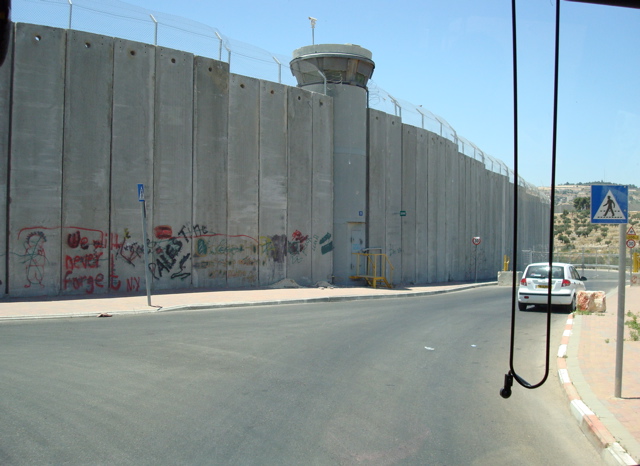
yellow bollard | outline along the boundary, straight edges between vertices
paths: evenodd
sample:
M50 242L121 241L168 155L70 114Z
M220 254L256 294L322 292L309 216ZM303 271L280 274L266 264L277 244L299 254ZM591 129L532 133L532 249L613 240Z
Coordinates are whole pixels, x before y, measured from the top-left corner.
M503 270L503 271L507 271L509 270L509 266L510 260L508 256L506 255L504 255Z
M638 252L634 252L636 253L633 253L632 270L633 273L637 273L640 272L640 255Z

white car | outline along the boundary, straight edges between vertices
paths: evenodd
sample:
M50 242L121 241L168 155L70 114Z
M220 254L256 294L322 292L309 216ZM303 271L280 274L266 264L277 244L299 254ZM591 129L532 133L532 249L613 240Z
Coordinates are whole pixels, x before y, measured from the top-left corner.
M548 305L548 290L551 285L551 305L565 306L571 312L576 310L577 291L586 289L584 282L588 279L581 276L573 265L565 263L553 263L550 271L549 263L536 263L528 265L523 274L518 291L518 306L520 311L525 311L528 305Z

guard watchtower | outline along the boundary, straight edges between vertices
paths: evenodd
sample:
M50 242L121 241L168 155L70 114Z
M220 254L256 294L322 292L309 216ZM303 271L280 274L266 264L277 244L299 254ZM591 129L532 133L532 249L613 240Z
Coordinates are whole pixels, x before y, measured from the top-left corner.
M334 200L334 246L333 273L336 283L346 283L355 270L355 263L351 253L365 248L366 238L367 203L367 84L375 67L370 51L357 45L347 44L319 44L302 47L294 51L290 67L300 87L312 91L327 94L333 98L334 137L333 148Z

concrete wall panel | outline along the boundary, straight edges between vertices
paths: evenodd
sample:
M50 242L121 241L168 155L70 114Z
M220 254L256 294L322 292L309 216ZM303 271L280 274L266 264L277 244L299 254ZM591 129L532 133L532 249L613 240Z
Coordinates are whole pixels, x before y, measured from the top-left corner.
M478 270L478 276L481 277L485 274L487 258L490 253L488 245L490 244L490 236L493 232L491 205L493 200L490 172L486 168L481 171L481 182L479 190L481 194L481 203L479 207L482 213L480 238L484 238L484 243L482 247L478 252L477 264Z
M483 203L481 207L485 219L483 228L482 243L479 247L478 256L478 276L482 277L486 275L488 264L493 254L492 247L494 232L494 225L495 209L490 206L495 206L495 195L493 181L493 175L489 170L485 170L484 174L485 182L482 188L484 193L483 199Z
M61 208L65 57L66 30L17 23L15 31L14 72L12 95L10 174L9 249L9 291L12 296L58 295L59 290L61 265Z
M416 180L416 246L416 283L427 283L430 281L429 272L429 263L432 252L428 248L428 233L429 203L428 190L429 132L421 129L417 129L416 164L415 172Z
M155 288L162 289L188 288L191 284L192 260L192 249L195 237L199 235L198 225L192 223L192 201L193 105L193 92L194 74L193 55L170 49L158 47L156 51L156 64L154 155L154 184L152 209L153 229L150 235L152 242L152 270Z
M492 233L487 229L488 221L488 214L486 208L488 200L486 194L487 186L487 182L486 178L487 172L482 161L470 159L472 173L470 175L470 191L474 197L470 199L470 208L472 211L472 224L473 226L472 237L480 237L482 242L478 247L471 247L472 255L469 264L469 273L470 279L475 280L476 270L479 279L482 278L482 261L484 260L488 239L487 235Z
M367 176L366 105L366 92L357 86L329 85L329 94L334 97L334 184L335 188L334 199L334 269L336 282L340 284L349 284L348 277L355 272L351 230L355 226L346 224L364 223L367 206ZM360 231L357 225L355 231Z
M402 210L406 212L406 216L401 217L402 233L402 269L401 276L402 283L409 284L416 284L416 224L418 212L416 210L416 167L417 145L417 128L407 125L403 125L402 136Z
M386 173L385 189L386 207L386 230L385 251L393 268L393 281L398 284L401 280L402 258L402 238L401 234L402 228L400 212L402 208L402 125L400 117L390 115L386 118L388 123L387 136ZM387 268L387 275L391 276L392 271Z
M259 181L259 126L260 104L260 81L231 73L229 85L229 114L228 185L228 235L226 244L228 269L227 273L228 277L227 282L229 287L254 286L258 285L259 240L258 235L259 225L258 221Z
M467 192L467 163L468 157L459 151L456 144L456 155L458 159L458 172L459 194L458 202L460 214L459 215L459 235L460 247L459 251L460 257L458 267L456 273L456 280L463 281L467 273L472 248L471 241L471 235L469 231L468 205Z
M446 176L446 183L444 200L446 225L446 247L447 281L452 281L456 279L456 275L459 265L460 236L459 231L460 222L459 197L458 163L457 154L458 154L457 145L448 140L445 140L444 150L445 148Z
M113 91L111 157L111 197L110 256L110 289L115 292L140 292L146 288L142 218L142 205L137 196L137 184L144 184L146 204L151 207L153 198L153 151L154 129L155 61L155 48L149 45L123 40L116 40L114 46ZM147 215L147 231L153 233L149 209Z
M266 81L260 81L260 138L259 145L260 155L259 188L259 240L260 244L259 255L259 280L261 285L269 285L287 277L287 192L288 188L287 103L287 88L282 85Z
M465 156L464 159L464 175L465 195L466 217L464 238L470 243L472 237L477 236L475 233L475 213L473 208L474 194L472 190L472 181L473 159ZM472 245L466 250L468 251L465 257L465 265L463 269L464 280L470 280L474 279L472 267L473 251L473 246Z
M469 233L469 225L467 216L466 195L466 190L465 164L468 157L459 151L456 143L455 156L457 163L457 175L456 177L458 186L457 190L458 194L458 255L454 280L459 281L464 280L469 270L469 256L471 249L471 237Z
M312 200L311 229L313 236L312 261L312 283L314 284L320 281L332 282L333 266L333 100L329 97L322 94L313 93L312 136L313 145L312 150Z
M192 244L193 264L192 282L195 287L226 287L227 255L224 246L221 251L219 246L227 242L227 183L229 88L229 64L203 57L195 57L194 80L194 137L193 180L193 222L196 233Z
M501 176L499 173L491 172L492 185L493 203L491 208L492 212L492 232L489 239L489 247L487 261L487 268L485 271L485 276L488 276L492 271L494 276L496 271L500 270L501 244L502 220L502 214L501 210L502 202Z
M504 191L505 176L498 173L497 184L498 199L499 205L495 207L498 212L496 230L496 240L495 263L498 271L502 270L502 258L504 254L504 237L505 239L504 222L508 217L508 213L505 209L505 189Z
M492 175L492 184L494 204L493 211L493 233L491 236L491 248L487 263L488 268L486 271L487 276L492 271L500 270L500 260L501 254L500 241L501 225L502 221L500 207L502 203L501 176L500 174L494 172Z
M507 214L504 223L504 229L505 233L503 255L508 256L509 263L508 270L513 270L513 226L513 184L510 182L509 177L505 176L505 184L504 188L505 204L504 212Z
M481 237L486 234L486 212L483 207L486 201L484 191L486 184L484 177L485 173L484 163L480 161L475 161L475 169L473 175L473 189L476 194L476 198L474 200L474 207L476 212L475 216L476 220L475 225L475 231L474 236L479 236ZM477 262L477 257L473 259ZM475 275L475 266L474 268L474 277ZM475 261L474 265L478 263Z
M370 108L369 113L370 126L369 131L369 209L367 223L369 228L368 247L381 247L380 253L386 254L389 262L384 264L384 273L387 279L397 283L401 282L402 252L401 220L400 213L402 209L402 124L400 118Z
M313 101L312 94L297 88L288 88L288 109L287 114L288 140L288 176L289 184L287 192L288 200L288 216L287 220L288 242L288 277L296 277L297 282L302 285L311 285L311 256L313 244L312 224L311 219L312 215L311 182L313 177L312 170L312 138L308 138L312 131L312 111Z
M435 219L436 225L436 239L438 255L437 256L437 281L439 283L448 281L449 269L447 258L448 249L447 226L447 204L446 204L448 183L447 180L447 173L446 140L438 135L436 152L434 155L436 167L436 171L435 175L436 179L435 193L433 198L430 198L434 205L437 206Z
M369 127L369 147L368 156L369 160L368 171L368 206L367 225L368 229L367 240L368 247L378 247L383 248L381 252L385 253L387 205L386 186L386 162L389 155L388 138L388 119L389 115L377 110L370 109L368 113Z
M438 253L440 245L439 226L441 220L440 213L440 207L437 200L442 194L438 191L441 180L440 171L440 155L442 140L439 136L429 132L428 144L427 173L427 201L429 204L427 211L427 240L426 249L432 257L428 264L428 282L440 282L440 277L439 272L442 267L439 263L440 254Z
M503 200L503 207L502 211L504 214L502 225L503 232L501 250L502 260L500 270L503 270L504 256L511 256L512 242L512 224L513 214L511 201L512 191L510 187L509 179L508 175L504 175L502 184Z
M63 167L62 214L62 252L63 260L61 288L62 294L103 294L109 291L109 241L111 122L113 79L113 38L71 30L67 34ZM130 200L135 204L135 197Z
M12 26L9 32L9 46L3 63L0 67L0 244L2 249L0 253L0 297L3 297L7 291L7 263L8 259L5 248L7 243L7 216L8 212L7 191L9 176L8 168L9 164L9 140L11 116L11 93L12 77L11 72L13 64L13 40L14 34Z

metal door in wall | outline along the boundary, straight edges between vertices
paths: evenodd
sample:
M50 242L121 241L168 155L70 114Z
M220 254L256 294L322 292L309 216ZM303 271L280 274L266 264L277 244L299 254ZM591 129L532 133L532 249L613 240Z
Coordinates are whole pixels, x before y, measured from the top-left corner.
M366 232L365 223L357 222L348 222L348 228L350 240L350 250L351 254L349 275L354 275L360 272L357 270L358 256L352 254L359 252L365 248ZM361 262L361 268L362 266L362 260Z

